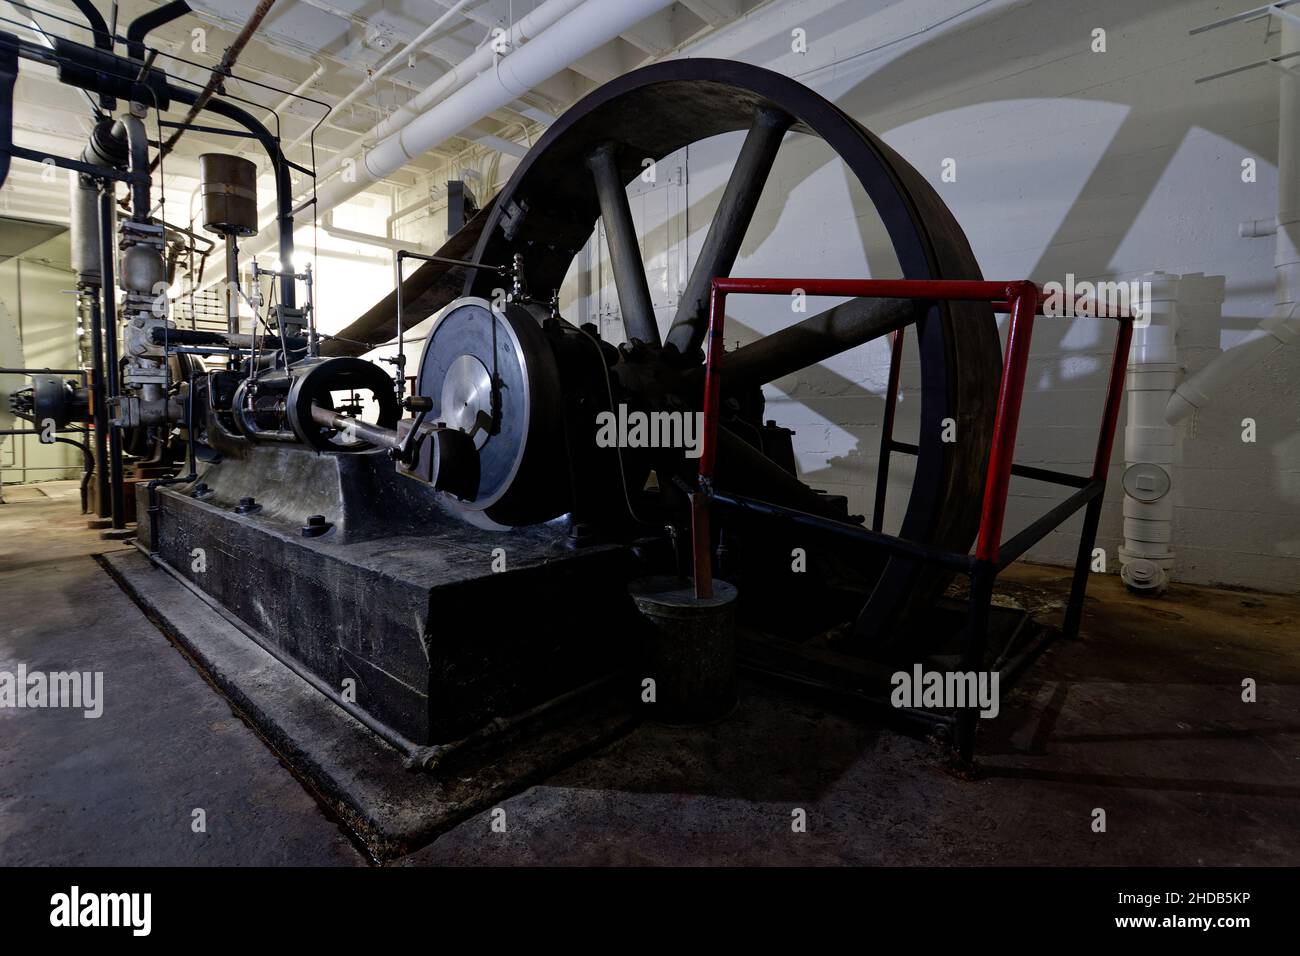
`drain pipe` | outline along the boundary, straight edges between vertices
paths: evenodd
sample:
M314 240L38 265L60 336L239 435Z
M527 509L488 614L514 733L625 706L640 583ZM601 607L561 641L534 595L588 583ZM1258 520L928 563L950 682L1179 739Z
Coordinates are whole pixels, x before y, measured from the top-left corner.
M1176 386L1179 370L1175 349L1179 276L1158 272L1143 276L1143 281L1150 281L1150 294L1143 317L1135 322L1126 383L1125 470L1123 477L1123 544L1119 549L1121 579L1133 592L1159 594L1167 588L1175 557L1171 548L1173 512L1173 466L1176 462L1178 429L1165 421L1165 408Z
M1165 411L1166 420L1174 425L1207 405L1214 394L1277 351L1300 341L1300 211L1300 158L1295 147L1300 134L1300 76L1288 75L1280 78L1279 105L1277 210L1276 225L1273 229L1253 223L1243 224L1242 235L1275 235L1275 305L1273 314L1259 324L1257 336L1225 351L1178 386ZM1277 17L1281 24L1281 53L1300 52L1300 28L1287 17Z

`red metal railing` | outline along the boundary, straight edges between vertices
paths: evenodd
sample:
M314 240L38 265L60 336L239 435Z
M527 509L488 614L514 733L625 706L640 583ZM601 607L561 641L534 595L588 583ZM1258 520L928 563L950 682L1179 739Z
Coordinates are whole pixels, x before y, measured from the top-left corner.
M997 311L1010 313L1010 317L975 552L976 560L993 564L998 561L1034 319L1041 312L1044 299L1038 287L1028 281L807 279L766 278L714 278L711 287L698 491L692 501L695 592L698 599L712 597L712 563L710 551L709 504L715 470L726 298L730 294L791 294L797 289L808 295L989 302ZM1132 315L1101 315L1094 302L1089 309L1075 308L1074 313L1120 321L1103 413L1103 421L1093 462L1092 481L1104 480L1109 464L1122 396L1132 328ZM902 338L898 332L891 353L890 387L896 390ZM886 410L887 424L892 427L892 394Z

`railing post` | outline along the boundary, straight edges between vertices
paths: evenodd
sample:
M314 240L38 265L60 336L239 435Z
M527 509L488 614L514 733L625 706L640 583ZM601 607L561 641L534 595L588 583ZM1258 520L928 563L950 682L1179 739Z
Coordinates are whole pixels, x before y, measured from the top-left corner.
M999 391L976 549L976 558L996 565L1004 519L1034 319L1038 303L1038 289L1028 281L1008 284L1007 296L1010 307L1010 317L1003 371Z

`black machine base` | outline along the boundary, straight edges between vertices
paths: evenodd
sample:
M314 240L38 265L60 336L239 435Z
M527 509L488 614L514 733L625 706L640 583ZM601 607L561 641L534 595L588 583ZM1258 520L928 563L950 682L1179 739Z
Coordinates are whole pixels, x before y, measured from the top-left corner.
M428 488L395 475L391 464L382 454L322 455L294 446L260 446L245 457L209 466L196 484L157 488L151 511L146 487L139 490L140 538L153 557L236 619L257 641L386 737L420 746L444 743L469 735L494 718L515 714L618 669L631 653L636 611L626 591L631 556L621 547L597 546L573 550L562 522L499 533L474 527L443 511Z

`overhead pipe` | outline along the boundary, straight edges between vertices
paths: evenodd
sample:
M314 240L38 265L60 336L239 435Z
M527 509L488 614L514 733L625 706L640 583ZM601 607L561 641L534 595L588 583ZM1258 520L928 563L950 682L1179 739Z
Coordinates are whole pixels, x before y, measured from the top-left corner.
M229 76L241 53L269 12L276 0L259 0L258 4L232 43L224 52L218 65L214 67L204 88L191 103L191 107L179 126L161 146L154 160L153 169L169 153L184 132L184 127L192 122L209 103Z
M419 244L401 241L387 237L374 235L337 226L333 223L333 209L325 213L321 220L321 228L330 236L339 239L391 250L419 250Z
M1300 131L1300 78L1289 74L1280 78L1279 103L1277 213L1275 228L1270 232L1275 235L1275 306L1272 314L1257 325L1258 336L1226 350L1179 385L1170 398L1165 411L1166 422L1175 425L1210 402L1214 394L1281 349L1300 342L1300 188L1300 154L1296 146ZM1300 53L1300 29L1288 17L1281 17L1282 54ZM1244 230L1242 234L1269 234L1270 229L1258 228Z
M451 93L459 89L485 70L491 67L498 56L491 43L486 43L448 70L432 84L361 137L361 141L376 142L396 132ZM562 17L583 5L587 0L548 0L520 19L509 29L508 44L511 51L518 51L522 45L532 40ZM337 156L318 171L321 181L339 170L344 159L355 157L361 151L359 145ZM306 139L309 130L289 143L285 151L290 151ZM340 108L340 104L334 107L335 112Z
M370 90L379 79L386 75L397 65L406 62L411 54L419 51L428 40L451 18L472 1L470 0L458 0L455 4L434 21L413 39L375 70L367 75L365 79L341 100L332 107L332 112L337 114L352 103L357 97Z
M87 20L94 37L94 45L101 49L111 49L113 44L107 23L94 5L90 0L73 0L74 4Z
M145 57L145 39L150 32L190 12L191 8L185 0L172 0L164 5L142 15L130 23L127 33L127 53L132 59L141 60Z
M518 21L510 32L511 53L498 57L490 43L482 46L406 105L359 138L357 146L337 154L317 168L316 212L325 213L398 169L408 161L402 148L396 150L400 160L385 172L375 173L379 160L371 161L373 152L362 157L363 143L379 141L377 149L420 123L426 145L418 148L414 139L409 140L407 149L419 148L416 156L457 134L492 111L502 107L646 17L670 5L673 0L624 0L617 4L604 4L596 0L549 0ZM270 243L260 238L243 245L245 257L264 251ZM336 178L323 185L349 162L356 177ZM443 116L453 128L443 132L432 130ZM291 149L307 138L305 133L286 147ZM384 162L394 162L394 156L388 155ZM496 69L489 69L497 59Z
M147 221L151 210L149 168L149 140L142 120L137 115L127 114L118 119L112 129L112 136L120 142L126 142L129 153L129 171L136 176L130 184L132 218L137 222Z
M369 183L389 175L414 158L459 133L490 112L505 105L647 17L672 5L673 0L624 0L616 5L592 0L562 18L532 42L500 60L495 70L485 71L442 102L437 108L422 114L399 131L388 136L363 155L355 182L334 181L326 187L327 201L332 206L365 189Z

